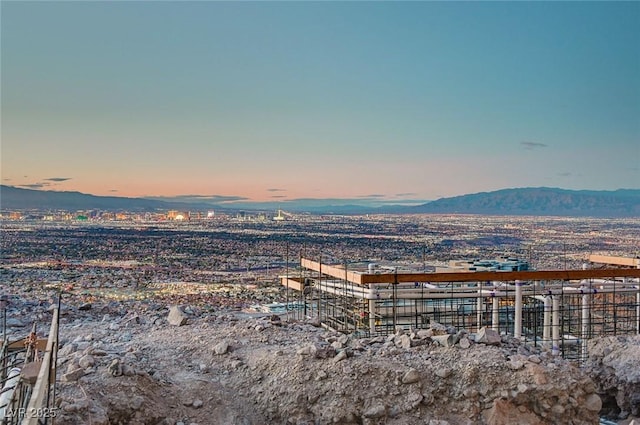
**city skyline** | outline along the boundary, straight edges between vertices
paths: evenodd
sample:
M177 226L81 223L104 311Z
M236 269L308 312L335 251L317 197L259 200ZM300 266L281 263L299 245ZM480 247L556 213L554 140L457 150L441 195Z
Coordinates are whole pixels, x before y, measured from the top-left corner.
M635 2L591 3L439 3L362 3L98 2L5 2L0 5L2 25L2 185L135 197L194 195L263 201L311 198L398 200L426 200L511 187L560 187L568 189L610 190L640 187L640 4Z

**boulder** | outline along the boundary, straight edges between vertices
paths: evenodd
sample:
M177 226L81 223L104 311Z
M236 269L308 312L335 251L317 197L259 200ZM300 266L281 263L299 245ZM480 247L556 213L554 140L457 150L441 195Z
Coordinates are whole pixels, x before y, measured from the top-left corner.
M449 347L453 346L455 342L455 338L454 335L448 334L443 334L439 335L435 335L430 338L435 341L440 345L444 347Z
M167 319L169 324L173 326L181 326L187 324L187 317L185 313L177 306L171 306Z
M409 369L403 376L401 380L402 384L411 384L419 381L420 379L420 373L415 369Z
M217 343L213 348L213 350L214 354L218 355L222 355L226 354L229 350L229 346L228 342L224 341Z
M80 368L67 373L62 376L62 381L65 382L74 382L76 381L83 376L84 376L84 370Z
M483 327L478 332L475 338L475 342L484 344L489 345L501 345L501 337L499 333L494 330L489 328Z
M523 406L517 406L508 400L502 399L496 399L491 408L483 412L484 422L488 425L510 425L514 424L523 425L543 425L541 419L528 409Z

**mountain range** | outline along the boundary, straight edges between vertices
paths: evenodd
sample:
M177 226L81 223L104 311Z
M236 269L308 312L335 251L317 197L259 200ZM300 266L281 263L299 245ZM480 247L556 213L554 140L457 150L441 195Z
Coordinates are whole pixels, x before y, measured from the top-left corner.
M372 214L387 213L406 214L429 213L452 214L520 215L566 216L587 217L640 217L640 189L622 189L610 191L569 190L543 187L537 188L517 188L478 193L440 199L416 205L387 205L375 207L358 204L356 200L351 204L343 202L338 205L329 200L317 200L280 201L277 205L273 203L256 203L230 202L220 203L171 201L169 197L164 200L91 195L78 192L48 191L26 189L10 186L0 185L0 207L4 210L66 210L71 211L93 209L112 211L123 210L131 211L194 210L220 209L225 210L272 210L280 208L294 212L307 212L321 214Z

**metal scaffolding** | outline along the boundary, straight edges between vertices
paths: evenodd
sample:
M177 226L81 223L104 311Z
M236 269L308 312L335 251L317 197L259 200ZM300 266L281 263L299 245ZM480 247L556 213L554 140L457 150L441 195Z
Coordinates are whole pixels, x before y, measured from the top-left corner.
M451 272L437 273L415 273L399 272L398 268L387 268L383 271L359 270L354 266L325 264L302 258L298 277L284 276L281 283L291 291L297 291L297 306L292 313L299 318L313 318L336 330L361 336L388 335L400 327L407 329L425 329L435 322L460 330L464 329L473 334L483 327L489 327L502 333L550 349L553 353L572 359L584 359L587 354L587 340L598 336L640 333L640 268L594 268L585 267L580 270Z
M56 415L56 409L54 405L55 393L55 382L58 341L59 307L54 309L48 339L38 339L36 326L35 322L28 337L9 342L3 329L3 342L0 357L0 424L5 425L43 425L52 423ZM6 313L5 307L2 315Z

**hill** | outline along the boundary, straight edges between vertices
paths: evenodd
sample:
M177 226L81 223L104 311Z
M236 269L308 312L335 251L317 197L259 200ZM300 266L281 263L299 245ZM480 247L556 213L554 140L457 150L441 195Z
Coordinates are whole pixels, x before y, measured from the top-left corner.
M180 210L214 209L271 210L281 208L292 211L325 214L351 215L384 213L395 214L435 213L446 214L525 215L594 217L640 217L640 189L621 189L614 191L577 191L553 188L517 188L471 194L448 198L443 198L417 206L404 206L400 205L379 207L350 204L335 205L331 199L315 199L292 201L283 201L277 204L261 202L244 203L240 202L228 202L223 206L218 203L199 203L141 198L131 198L111 196L96 196L78 192L46 191L26 189L0 185L0 207L4 209L24 210L28 209L53 210L69 210L97 209L111 211L125 210L129 211Z
M506 189L490 192L485 192L441 199L421 205L406 208L407 212L420 213L451 213L501 215L539 215L572 216L607 217L640 217L640 190L630 189L622 189L614 191L576 191L553 188L528 188Z
M71 211L89 209L96 209L110 211L148 211L174 209L188 209L197 207L193 204L160 201L147 199L110 196L96 196L78 192L60 191L46 191L26 189L3 185L0 185L0 208L18 210L36 209L41 210L66 210Z

